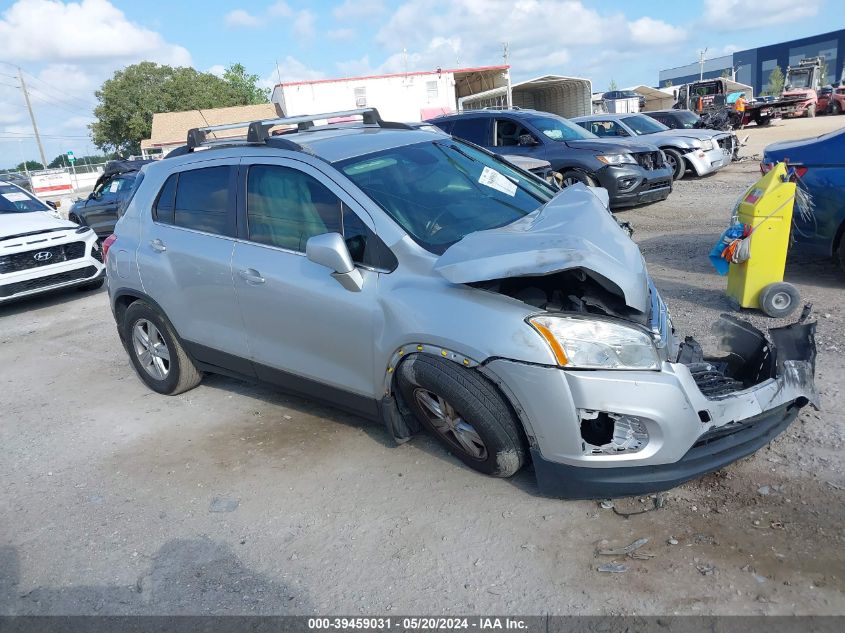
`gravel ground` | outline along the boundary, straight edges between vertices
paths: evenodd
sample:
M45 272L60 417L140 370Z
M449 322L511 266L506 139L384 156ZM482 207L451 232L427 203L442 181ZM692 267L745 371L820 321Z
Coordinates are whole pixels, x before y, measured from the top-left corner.
M818 323L820 412L808 410L768 448L717 473L668 492L659 508L652 498L616 500L617 512L650 511L627 518L596 503L540 498L530 471L507 481L489 479L468 470L425 435L397 448L379 425L263 387L211 375L195 390L171 399L149 392L134 375L116 335L105 292L59 294L0 308L0 447L0 614L470 613L575 614L845 614L843 391L845 337L844 276L829 262L790 259L787 276L814 305ZM737 163L708 178L681 180L668 201L625 212L680 331L710 345L709 323L730 307L723 294L725 282L710 269L706 254L725 225L735 200L759 174L757 162ZM772 140L810 136L845 125L845 118L818 118L747 131L752 154ZM621 546L646 537L648 559L596 557L596 545ZM628 565L627 573L599 573L596 567L613 559ZM773 321L748 313L757 326L771 326Z

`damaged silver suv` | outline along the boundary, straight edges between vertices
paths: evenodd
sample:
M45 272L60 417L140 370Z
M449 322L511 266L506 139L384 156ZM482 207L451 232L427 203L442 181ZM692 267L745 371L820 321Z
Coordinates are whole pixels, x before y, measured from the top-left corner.
M784 430L814 395L814 325L801 323L764 334L742 321L726 317L718 324L725 355L708 357L692 339L678 343L666 308L650 279L637 246L611 216L605 191L576 185L559 192L540 179L479 148L435 131L383 121L374 109L193 129L184 148L144 168L142 181L105 246L110 300L121 338L138 375L153 391L175 395L198 385L205 371L264 381L382 422L398 443L409 439L423 426L468 466L492 476L509 477L531 461L543 493L576 498L627 495L668 488L753 452ZM238 127L248 131L244 139L211 140L213 133ZM360 122L313 125L339 116ZM298 126L274 136L278 125Z

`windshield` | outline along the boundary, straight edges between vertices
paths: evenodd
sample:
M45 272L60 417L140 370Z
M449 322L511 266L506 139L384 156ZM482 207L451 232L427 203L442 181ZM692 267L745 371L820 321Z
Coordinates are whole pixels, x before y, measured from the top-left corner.
M637 135L645 135L668 130L669 128L661 123L645 115L638 115L622 118L623 123L627 126Z
M696 114L688 110L679 110L673 113L683 129L694 129L700 120L700 117Z
M564 141L590 139L598 138L597 136L577 125L563 118L551 116L544 117L532 117L527 120L542 133L549 138L556 141Z
M30 194L22 189L12 185L0 184L0 214L7 214L39 211L43 212L51 210L46 205Z
M786 89L797 89L808 88L810 87L811 73L809 70L803 70L801 71L791 71L788 75Z
M557 192L541 180L520 172L487 153L455 140L445 139L389 149L339 162L335 165L375 202L419 244L432 253L440 254L467 234L510 224L549 201Z

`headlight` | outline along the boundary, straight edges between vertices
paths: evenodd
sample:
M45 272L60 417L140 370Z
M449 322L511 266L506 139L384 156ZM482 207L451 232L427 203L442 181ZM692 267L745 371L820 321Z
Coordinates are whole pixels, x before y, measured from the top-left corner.
M559 365L574 368L603 369L643 369L654 370L659 369L660 363L657 351L649 334L641 330L614 322L570 317L541 315L531 318L529 322L548 344L557 360Z
M709 151L713 149L713 144L712 140L703 140L701 143L701 149L705 151Z
M636 164L636 161L632 155L627 153L619 153L621 154L599 155L596 158L600 161L609 165L632 164Z

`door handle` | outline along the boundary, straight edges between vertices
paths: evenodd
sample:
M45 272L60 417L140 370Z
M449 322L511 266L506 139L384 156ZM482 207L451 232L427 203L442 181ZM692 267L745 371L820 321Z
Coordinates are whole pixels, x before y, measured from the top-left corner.
M249 268L250 269L240 270L238 274L245 282L252 285L256 285L265 283L265 278L261 276L259 272L255 269Z
M166 251L166 247L164 243L160 239L156 238L150 242L150 245L153 250L160 253Z

